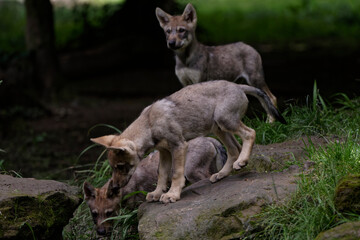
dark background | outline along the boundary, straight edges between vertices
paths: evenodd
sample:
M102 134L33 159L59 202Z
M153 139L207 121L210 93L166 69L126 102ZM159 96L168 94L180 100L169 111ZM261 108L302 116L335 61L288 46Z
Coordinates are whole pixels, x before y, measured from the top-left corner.
M99 7L88 4L77 5L70 11L46 0L27 0L23 3L11 2L27 13L22 31L24 35L18 40L3 26L1 41L5 42L7 33L12 41L0 49L0 98L0 149L6 151L0 153L1 167L8 171L14 170L27 177L70 179L76 170L89 169L96 161L98 153L88 152L78 159L81 151L91 144L88 138L115 132L110 127L100 126L88 132L95 124L107 124L123 129L134 120L145 106L181 88L174 72L175 63L173 53L167 49L164 34L155 17L155 9L157 5L169 13L181 13L185 3L166 0L128 0L116 5ZM319 16L309 1L304 0L288 9L289 19L280 20L268 13L255 14L251 9L243 13L241 22L236 22L237 16L233 18L227 10L209 13L198 0L193 3L198 12L198 39L205 44L222 44L238 40L244 41L257 49L262 54L266 82L279 101L280 110L285 109L288 104L306 104L307 96L311 95L315 80L322 96L330 102L334 94L342 92L352 97L359 96L360 78L360 41L359 37L360 15L356 7L343 9L339 7L339 12L324 13L325 17L333 16L334 30L316 35L316 27L320 31L326 26L314 16ZM81 29L59 43L63 36L57 29L59 17L68 18L66 10L75 16L69 24L75 25L81 22ZM250 26L243 31L235 29L246 25L247 19L254 19L254 26ZM104 13L95 24L91 22L91 13ZM275 25L281 25L285 21L300 23L278 28L271 25L272 19ZM305 20L315 31L308 33L301 23ZM10 7L9 1L0 1L0 11ZM258 9L263 8L260 1Z

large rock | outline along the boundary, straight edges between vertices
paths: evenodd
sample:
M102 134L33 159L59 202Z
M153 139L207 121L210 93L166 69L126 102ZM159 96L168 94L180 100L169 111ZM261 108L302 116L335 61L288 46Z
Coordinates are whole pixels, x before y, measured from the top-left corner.
M305 148L308 146L313 146L317 147L320 146L325 145L329 142L324 138L313 136L311 137L303 137L296 140L292 140L284 142L264 145L255 144L253 148L251 155L248 166L242 171L247 171L252 170L258 172L265 172L277 170L281 170L285 169L294 164L298 164L303 161L304 157L306 157L306 153ZM307 162L304 167L306 171L310 167L311 163ZM331 138L332 141L337 139Z
M357 222L351 222L342 224L336 227L329 230L323 232L318 235L315 240L359 240L360 238L360 223L359 221Z
M203 180L184 189L178 202L166 205L158 203L145 203L140 206L138 214L139 220L139 233L141 239L202 239L211 240L240 238L249 233L256 231L253 216L260 212L263 206L270 204L276 201L284 201L296 188L295 180L298 171L309 171L315 163L304 161L305 149L307 145L318 147L327 143L327 139L315 137L305 138L268 145L255 145L249 162L248 166L235 175L226 178L212 185L208 180ZM266 173L274 170L285 170L281 172Z
M82 197L78 189L60 182L49 180L39 180L28 178L16 178L6 175L0 175L0 239L35 239L62 239L62 230L72 216L74 211L81 202Z
M184 189L181 195L181 200L175 203L165 205L158 202L152 203L145 203L140 206L138 214L139 218L139 226L138 228L141 239L203 239L210 240L229 239L242 236L247 231L252 228L250 217L260 212L263 206L270 204L274 202L283 200L291 193L295 191L296 187L294 174L290 172L282 173L259 173L247 172L228 177L212 185L209 180L203 180Z
M360 214L360 174L356 174L358 175L350 175L346 176L341 179L336 187L335 193L334 202L336 209L340 212L349 212L357 214Z

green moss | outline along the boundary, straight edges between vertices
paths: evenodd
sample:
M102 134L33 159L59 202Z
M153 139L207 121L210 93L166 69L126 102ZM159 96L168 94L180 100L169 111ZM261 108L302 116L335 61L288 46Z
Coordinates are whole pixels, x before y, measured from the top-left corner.
M341 179L338 184L335 191L335 196L334 200L336 209L341 212L351 212L353 213L360 214L360 175L358 174L356 175L349 175Z
M164 237L164 233L161 231L159 231L154 234L157 239L162 239Z
M0 209L1 213L0 218L0 237L9 236L14 236L32 239L32 230L36 236L41 236L42 239L45 236L57 236L58 239L61 236L62 226L64 226L72 215L72 210L76 208L77 202L67 198L63 193L58 192L51 195L45 195L37 197L21 196L13 198L8 201L1 204Z
M207 222L206 227L206 232L209 239L220 239L224 238L227 239L226 236L239 235L239 233L243 231L243 224L241 220L242 214L242 210L247 207L242 204L238 205L238 206L228 209L223 212L219 210L214 209L199 215L195 221L198 226L204 226L204 222ZM210 214L215 212L222 212L221 214L209 217L209 213Z

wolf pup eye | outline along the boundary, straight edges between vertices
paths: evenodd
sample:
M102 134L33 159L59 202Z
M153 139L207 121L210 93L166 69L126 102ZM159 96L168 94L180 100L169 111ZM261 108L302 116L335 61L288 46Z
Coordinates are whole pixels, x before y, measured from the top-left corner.
M181 33L185 32L185 29L184 28L180 28L179 27L178 32Z
M95 219L98 215L98 213L96 212L92 212L93 219L94 217Z
M169 34L171 31L170 27L169 29L165 30L167 31L165 32Z
M113 212L114 211L108 211L107 213L106 211L106 216L107 218L112 216Z

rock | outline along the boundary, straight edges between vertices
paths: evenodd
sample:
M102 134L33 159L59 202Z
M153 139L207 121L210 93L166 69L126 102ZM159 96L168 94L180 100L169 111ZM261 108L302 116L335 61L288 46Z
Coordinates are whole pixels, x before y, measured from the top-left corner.
M360 174L356 174L358 175L350 175L346 176L340 180L336 188L335 193L334 201L335 207L339 212L349 212L353 213L360 214Z
M81 202L82 196L78 188L59 182L51 180L38 180L30 178L16 178L6 175L0 175L0 239L62 239L62 230L72 216L74 211Z
M158 202L152 203L143 203L140 207L138 212L139 222L138 230L139 230L140 239L148 240L153 239L201 239L211 240L239 238L251 228L251 217L260 212L263 206L270 204L276 201L282 201L296 189L295 178L292 173L262 173L246 172L228 177L212 185L209 180L203 180L192 185L184 189L178 202L165 205Z
M356 222L350 222L342 224L336 227L321 233L314 239L317 240L356 240L360 239L360 221Z
M308 146L312 146L316 147L328 144L328 140L318 137L313 136L311 137L303 137L297 140L292 140L280 143L276 143L272 144L264 145L255 144L253 148L251 156L248 165L244 170L247 171L252 170L258 172L267 172L277 170L282 170L287 168L295 163L298 164L306 157L306 153L304 149ZM309 162L305 162L305 165L301 164L304 170L309 170L314 164ZM330 138L331 141L334 138Z

